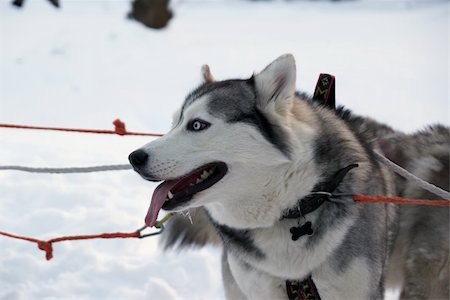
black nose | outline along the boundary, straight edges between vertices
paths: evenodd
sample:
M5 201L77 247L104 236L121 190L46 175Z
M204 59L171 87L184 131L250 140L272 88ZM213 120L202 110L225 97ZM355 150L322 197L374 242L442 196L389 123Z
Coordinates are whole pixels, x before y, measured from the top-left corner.
M148 154L144 151L139 149L133 152L129 155L129 160L132 166L137 167L139 167L146 163L146 162L148 158Z

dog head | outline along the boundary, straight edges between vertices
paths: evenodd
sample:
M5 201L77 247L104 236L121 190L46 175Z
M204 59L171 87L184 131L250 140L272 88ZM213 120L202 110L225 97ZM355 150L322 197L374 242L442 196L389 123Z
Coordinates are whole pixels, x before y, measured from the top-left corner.
M145 179L152 181L164 181L155 189L146 221L148 226L154 226L160 209L179 211L191 207L206 206L216 219L221 219L225 223L236 215L236 211L256 215L260 214L260 210L271 211L278 205L274 200L279 192L272 187L280 181L280 169L291 162L292 148L290 135L292 134L288 121L291 106L295 96L295 83L296 77L295 62L292 55L283 55L270 64L262 71L245 80L215 81L208 69L203 68L205 82L187 96L181 108L174 116L172 129L162 137L131 153L129 159L134 169Z

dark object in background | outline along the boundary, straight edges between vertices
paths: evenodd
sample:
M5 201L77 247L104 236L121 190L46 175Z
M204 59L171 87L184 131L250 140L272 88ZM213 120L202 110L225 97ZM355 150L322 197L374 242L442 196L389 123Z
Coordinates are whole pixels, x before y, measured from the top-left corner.
M22 7L25 1L26 0L15 0L12 2L12 6L13 5L20 8ZM58 8L60 7L59 2L59 0L48 0L51 4Z
M169 21L173 15L172 11L168 8L169 0L134 0L132 3L132 11L128 15L129 18L134 19L144 24L145 26L156 29L160 29L166 27Z

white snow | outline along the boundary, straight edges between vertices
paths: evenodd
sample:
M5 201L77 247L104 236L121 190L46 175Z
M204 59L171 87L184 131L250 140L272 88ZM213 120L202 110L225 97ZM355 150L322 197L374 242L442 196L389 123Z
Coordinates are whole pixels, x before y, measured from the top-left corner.
M175 16L166 30L154 31L125 18L130 6L128 1L79 1L61 0L63 9L55 10L44 0L26 1L23 9L17 10L5 0L0 3L0 123L85 128L112 129L112 121L119 116L131 131L164 132L169 129L171 116L188 92L200 82L200 66L207 62L216 78L245 77L262 68L279 55L288 52L295 54L298 68L298 88L312 94L319 72L327 72L337 76L337 101L360 114L367 115L410 133L436 121L449 125L448 76L448 2L418 1L351 1L347 2L287 1L254 2L250 1L174 1ZM157 248L158 238L139 240L102 240L66 242L54 245L54 259L48 262L34 244L0 237L0 299L223 299L220 269L220 251L211 247L178 253L162 253ZM45 239L63 235L132 231L142 226L154 185L144 181L131 171L70 175L39 175L12 172L0 172L0 230ZM142 137L126 137L5 129L0 129L0 165L14 164L41 167L83 166L126 163L130 152L151 139Z

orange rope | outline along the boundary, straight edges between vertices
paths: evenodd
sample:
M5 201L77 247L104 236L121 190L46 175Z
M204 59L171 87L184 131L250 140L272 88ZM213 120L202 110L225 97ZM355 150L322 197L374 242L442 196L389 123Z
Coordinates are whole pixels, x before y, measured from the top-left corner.
M412 199L395 197L379 196L368 196L359 194L355 194L353 197L353 201L360 203L383 203L406 204L424 205L433 206L450 206L450 200L436 200L416 199Z
M0 231L0 235L2 235L13 238L27 241L36 243L39 249L45 251L47 260L51 260L53 257L53 243L71 240L77 240L96 239L100 238L104 239L123 238L140 238L141 234L139 230L138 231L127 233L120 233L122 232L114 233L106 233L95 235L90 235L68 236L60 237L52 239L45 241L27 237L15 235Z
M27 129L42 130L62 131L69 132L91 133L102 134L115 134L125 136L123 135L146 136L162 136L162 134L154 133L127 132L125 125L120 119L116 119L113 123L116 129L112 130L105 130L83 129L64 128L52 127L30 126L25 125L5 124L0 123L0 127L7 128Z
M49 260L53 258L53 243L71 240L102 239L125 238L142 238L140 230L128 233L106 233L95 235L64 236L45 241L27 237L12 234L0 231L0 235L6 236L8 237L32 242L37 244L39 249L46 252L46 259ZM47 130L71 132L106 134L128 135L143 136L162 136L162 134L150 133L128 132L125 127L125 125L119 118L113 121L115 128L114 130L103 130L81 129L64 128L50 127L32 126L8 124L0 124L0 127L7 128L29 129L40 130Z
M141 229L134 232L124 233L119 232L117 233L106 233L94 235L88 235L66 236L54 238L46 241L28 237L20 236L0 231L0 235L36 243L39 249L45 251L47 260L51 260L53 257L53 243L72 240L100 239L127 238L141 238L149 235L141 235ZM425 205L434 206L450 206L450 201L446 200L435 200L413 199L395 197L379 196L368 196L360 194L356 194L352 196L353 201L360 203L382 203L405 204ZM168 220L167 216L160 222L162 223Z

